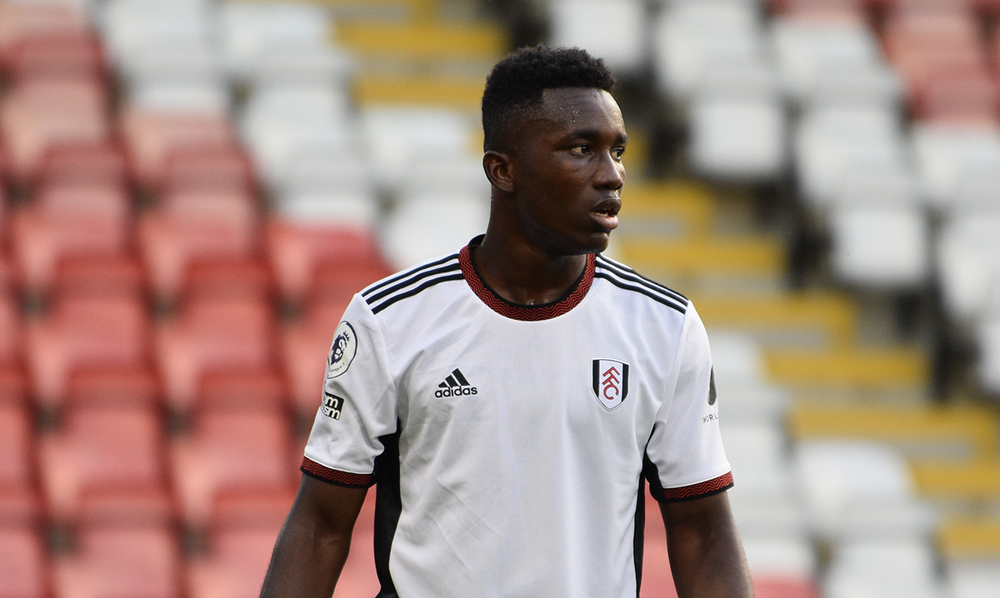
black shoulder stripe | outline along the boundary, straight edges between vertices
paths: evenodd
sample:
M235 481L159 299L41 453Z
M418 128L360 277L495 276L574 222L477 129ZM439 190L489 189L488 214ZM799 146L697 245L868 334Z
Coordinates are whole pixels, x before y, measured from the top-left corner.
M686 313L686 304L682 304L673 299L656 292L645 285L630 284L608 272L600 270L596 270L594 277L606 280L615 286L625 290L636 292L646 296L683 314Z
M632 269L624 265L604 257L598 254L597 258L599 267L604 267L613 272L622 278L651 287L669 296L686 305L689 301L685 296L659 283L639 274Z
M372 313L376 314L393 304L401 300L415 295L437 284L450 281L464 281L464 275L460 272L455 274L439 276L426 281L418 286L411 289L405 292L395 294L378 304L371 307Z
M372 293L386 286L422 271L447 262L450 260L458 260L458 254L456 253L428 263L400 272L373 284L362 291L362 296L367 297Z
M421 280L447 272L460 271L460 265L456 260L455 263L446 265L431 269L422 269L398 283L373 294L368 295L365 299L369 305L413 285Z

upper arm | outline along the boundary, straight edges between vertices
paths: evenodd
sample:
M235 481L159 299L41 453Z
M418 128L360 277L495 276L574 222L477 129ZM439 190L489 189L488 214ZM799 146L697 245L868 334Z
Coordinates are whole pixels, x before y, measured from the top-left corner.
M296 497L288 517L288 524L308 527L321 535L350 537L354 525L365 499L367 488L348 487L327 483L303 474Z

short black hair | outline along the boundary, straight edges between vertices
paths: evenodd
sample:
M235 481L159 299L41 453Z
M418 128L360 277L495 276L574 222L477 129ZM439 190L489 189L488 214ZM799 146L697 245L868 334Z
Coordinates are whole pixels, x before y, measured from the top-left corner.
M532 47L524 47L509 55L496 64L487 79L482 99L482 117L485 150L498 150L510 121L541 105L543 90L555 88L592 88L612 92L616 84L616 79L602 59L593 57L583 49L539 45Z

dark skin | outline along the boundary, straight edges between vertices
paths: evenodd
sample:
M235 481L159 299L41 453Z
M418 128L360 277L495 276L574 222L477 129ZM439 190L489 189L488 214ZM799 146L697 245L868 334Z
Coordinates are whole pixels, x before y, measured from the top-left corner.
M484 240L472 256L482 279L496 292L509 301L524 305L549 303L562 297L582 274L588 254L603 251L616 224L626 172L621 160L627 141L623 120L616 102L607 92L593 89L561 88L545 90L541 107L513 126L497 148L486 152L482 163L493 188L490 220ZM304 476L297 496L276 545L260 597L330 597L347 557L352 530L367 490L335 486ZM669 557L679 598L751 598L750 577L725 492L711 496L660 505L667 533Z

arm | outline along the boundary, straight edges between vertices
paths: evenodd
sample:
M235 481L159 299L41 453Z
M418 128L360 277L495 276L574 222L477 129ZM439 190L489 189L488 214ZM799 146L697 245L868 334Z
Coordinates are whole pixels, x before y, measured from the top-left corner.
M750 578L740 540L734 524L726 492L692 500L659 503L667 533L668 555L679 598L752 598Z
M332 594L348 554L353 527L364 501L367 488L348 488L326 483L303 475L298 493L277 540L261 593L261 598L315 597L329 598Z

